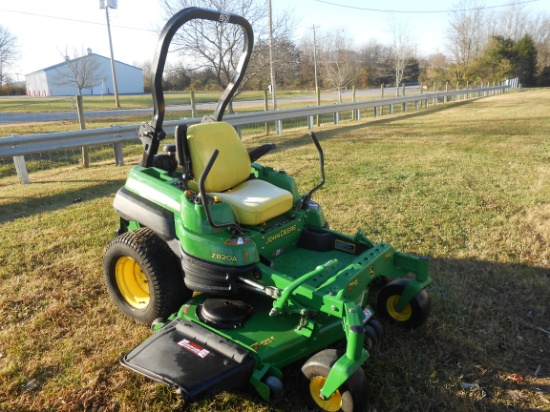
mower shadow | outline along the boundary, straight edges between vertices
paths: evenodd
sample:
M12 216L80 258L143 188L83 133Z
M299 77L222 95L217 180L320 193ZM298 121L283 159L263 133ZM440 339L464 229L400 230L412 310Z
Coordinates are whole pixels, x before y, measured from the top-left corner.
M384 336L377 352L364 366L371 385L372 394L371 405L378 410L401 410L399 405L407 405L406 410L439 411L443 410L518 411L536 411L550 400L550 379L548 353L550 349L548 325L550 286L550 268L482 261L436 258L431 261L431 270L434 281L428 289L432 304L431 314L423 328L412 331L406 331L388 322L384 322Z
M424 326L416 330L409 331L383 320L384 335L364 366L370 389L369 410L460 411L502 411L533 412L543 410L550 399L550 366L547 354L550 349L548 326L549 309L546 298L550 295L550 268L463 259L436 258L430 263L434 281L428 289L432 303L432 313ZM219 411L233 408L237 399L250 407L255 404L258 409L274 411L307 411L303 394L298 389L302 360L283 369L285 392L281 400L267 406L251 387L218 396L215 402ZM191 410L211 410L206 402L204 409L197 405ZM373 287L371 297L375 297L377 289ZM180 410L188 410L188 405Z
M0 194L0 200L14 199L3 202L0 217L0 225L16 219L28 217L40 213L56 211L77 203L84 202L104 197L113 198L116 191L125 183L124 179L109 181L98 181L95 185L91 184L82 188L44 196L23 198L19 197L13 197ZM74 181L79 183L84 182L93 182L93 180L84 180ZM43 182L32 184L36 185L50 183L51 182Z

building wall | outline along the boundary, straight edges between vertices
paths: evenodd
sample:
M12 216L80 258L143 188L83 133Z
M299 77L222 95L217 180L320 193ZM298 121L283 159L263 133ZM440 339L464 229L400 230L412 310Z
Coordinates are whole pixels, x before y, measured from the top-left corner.
M49 88L46 72L42 71L38 71L33 73L25 75L26 83L27 95L39 97L51 96L51 91Z
M34 72L26 75L27 94L31 96L43 97L60 96L73 96L78 94L77 87L68 85L64 86L55 85L56 79L64 72L63 63L58 65ZM118 94L136 94L144 92L143 71L139 68L115 61L115 68L117 80ZM99 79L93 87L81 90L83 95L95 95L114 94L111 65L110 59L99 55L94 55L99 66L95 76Z

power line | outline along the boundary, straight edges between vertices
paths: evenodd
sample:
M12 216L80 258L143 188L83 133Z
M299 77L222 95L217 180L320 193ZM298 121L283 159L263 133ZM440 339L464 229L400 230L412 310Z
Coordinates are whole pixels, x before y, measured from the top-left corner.
M72 22L88 24L92 25L105 26L106 24L75 19L55 16L41 14L29 12L13 10L6 9L0 8L0 11L18 14L26 15L43 18L47 18L68 21ZM129 30L133 30L149 32L155 32L155 30L141 28L112 25L112 27Z
M413 14L429 14L446 13L458 11L470 11L484 9L491 9L500 8L531 3L541 1L539 0L527 0L520 2L516 2L500 5L493 6L475 7L467 9L458 9L436 10L401 10L379 9L347 5L335 3L323 0L315 0L315 1L333 6L350 9L357 10L374 12L383 13L390 13Z

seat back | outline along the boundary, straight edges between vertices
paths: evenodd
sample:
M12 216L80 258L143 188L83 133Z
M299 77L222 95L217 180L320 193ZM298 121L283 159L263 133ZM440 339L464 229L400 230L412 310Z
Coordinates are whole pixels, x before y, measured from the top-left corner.
M206 165L215 149L219 150L219 154L205 182L205 191L210 192L221 192L234 187L247 180L251 172L251 162L247 151L239 136L233 126L225 122L214 122L212 123L203 123L190 126L187 131L187 139L193 174L194 178L190 185L191 190L198 188L198 181Z

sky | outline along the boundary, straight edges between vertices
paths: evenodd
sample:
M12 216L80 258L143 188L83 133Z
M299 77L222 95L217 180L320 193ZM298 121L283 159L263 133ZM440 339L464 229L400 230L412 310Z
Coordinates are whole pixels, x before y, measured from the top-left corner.
M357 47L371 40L386 44L391 43L390 21L395 18L396 23L405 25L419 54L427 55L445 50L445 38L450 10L459 0L384 0L271 0L274 17L285 11L291 11L297 21L296 40L306 35L311 36L314 25L320 34L342 27ZM110 57L109 41L105 10L100 9L98 0L0 0L0 25L17 38L20 56L19 63L9 71L20 80L24 80L24 75L61 62L67 51L70 57L81 54L90 47L94 53ZM118 9L109 9L114 56L116 60L133 65L138 65L153 58L160 30L166 21L157 0L118 0ZM523 7L536 13L550 14L550 0L515 0L525 2ZM485 6L499 10L498 6L509 4L513 0L484 0Z

